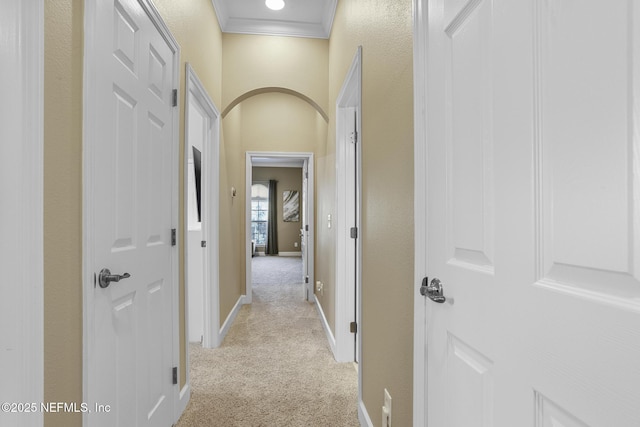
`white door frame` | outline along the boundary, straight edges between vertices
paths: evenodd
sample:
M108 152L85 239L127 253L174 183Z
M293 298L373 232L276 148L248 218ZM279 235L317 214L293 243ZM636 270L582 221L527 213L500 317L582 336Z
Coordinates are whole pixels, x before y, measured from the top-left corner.
M245 257L246 261L245 276L245 295L243 301L246 305L252 303L252 270L250 261L252 256L251 251L251 196L252 168L256 159L260 159L267 158L275 160L282 160L284 165L289 161L299 160L306 161L308 166L307 195L307 212L303 212L303 217L307 218L307 222L309 226L307 245L307 269L309 278L309 282L306 286L307 300L312 301L313 297L314 269L315 260L314 256L315 240L315 204L314 206L315 195L314 154L309 152L268 152L246 151L245 206ZM272 166L279 166L276 162Z
M413 0L414 22L413 40L414 44L414 219L414 327L413 408L413 426L427 426L427 391L425 386L427 371L425 362L427 353L426 348L426 339L427 299L418 292L423 277L426 277L427 265L427 188L425 184L427 180L427 119L426 115L427 107L426 85L427 71L427 30L428 14L426 0Z
M363 403L362 370L362 306L361 302L362 286L361 282L362 252L361 228L362 194L362 73L362 45L358 47L336 102L336 212L335 231L336 235L335 282L336 286L335 305L335 359L339 362L351 362L357 359L360 366L358 370L358 382L359 418L364 426L366 410ZM357 327L356 341L354 347L354 337L350 330L350 323L355 319ZM354 251L354 241L351 235L351 227L355 227L357 231ZM353 128L354 113L356 124L355 135L351 135L349 130ZM349 149L355 142L355 152ZM355 283L355 293L351 285Z
M94 309L93 305L94 285L94 273L98 267L94 263L93 243L95 238L93 217L94 195L92 190L94 185L93 166L100 159L95 159L93 143L97 117L101 106L97 104L95 95L97 82L95 78L98 65L95 46L98 42L96 38L97 6L95 2L84 1L84 35L83 132L83 274L83 402L90 402L89 378L90 366L93 360L92 354L95 338L91 332L94 328ZM171 254L172 322L172 348L173 366L180 367L179 295L179 279L178 246L174 246ZM171 179L172 183L171 198L172 211L171 216L172 228L178 229L179 210L179 112L176 106L172 111L172 124L173 128L172 143ZM179 82L180 47L151 0L137 0L164 39L174 55L172 86L178 90ZM174 387L172 404L174 423L178 420L181 414L180 407L186 406L186 402L181 402L178 387ZM89 415L86 411L83 415L83 425L89 425Z
M0 148L0 166L4 176L13 178L0 184L3 200L0 227L4 241L0 251L4 279L0 298L12 308L1 313L0 334L6 339L3 343L12 348L12 354L4 353L4 344L0 354L0 360L8 362L4 355L11 357L11 363L3 363L0 367L4 384L0 389L1 402L44 402L44 377L43 224L43 153L44 57L44 1L11 0L0 5L0 24L8 37L0 39L0 56L4 65L0 72L3 99L0 135L3 144ZM0 425L42 426L44 415L37 410L35 413L0 413Z
M219 295L219 180L220 162L219 156L220 138L220 114L191 65L186 63L185 119L184 194L188 194L187 185L187 161L189 155L188 151L191 145L189 141L189 106L191 102L196 102L207 115L210 121L207 134L203 146L202 161L201 198L202 220L202 240L206 242L206 246L202 248L203 260L203 305L204 332L202 346L206 348L215 348L221 345ZM188 268L185 268L185 301L188 301ZM185 336L188 336L188 303L185 318ZM188 225L185 219L183 234L188 237ZM188 219L188 203L184 204L184 217ZM189 359L187 355L187 383L189 383ZM185 243L185 259L188 259L188 245Z
M338 362L352 362L356 358L353 335L350 331L350 323L356 320L359 329L362 323L360 318L361 268L362 245L359 236L356 240L356 251L353 250L354 241L350 234L351 227L356 227L360 235L361 191L362 186L361 171L361 136L362 47L358 47L336 102L336 211L335 230L336 236L335 281L336 285L335 306L335 335L336 343L334 356ZM354 137L349 130L353 128L354 112L357 118L355 160L350 149ZM358 329L356 346L360 347L361 331ZM357 298L353 291L354 279ZM358 189L354 196L354 184Z

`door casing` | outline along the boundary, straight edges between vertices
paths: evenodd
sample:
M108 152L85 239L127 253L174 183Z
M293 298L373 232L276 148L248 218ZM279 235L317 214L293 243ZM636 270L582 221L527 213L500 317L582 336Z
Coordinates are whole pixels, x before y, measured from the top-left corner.
M426 89L427 67L426 59L427 37L427 22L428 16L425 2L421 0L413 0L413 15L414 100L414 254L414 325L413 406L413 420L414 426L426 426L427 420L427 407L426 403L427 393L425 385L427 372L425 364L426 356L426 323L428 299L419 294L419 288L422 278L427 276L427 219L426 215L427 209L427 171L425 167L427 163L427 131L426 112L427 104Z
M216 348L221 344L219 304L219 182L220 158L219 154L220 144L220 114L191 65L186 63L185 123L189 123L189 106L191 102L196 102L207 115L210 122L203 148L201 189L202 195L202 240L207 242L203 250L204 335L202 344L204 348ZM188 153L185 151L184 174L184 186L183 190L187 195L187 165ZM185 125L185 150L190 150L191 145L188 139L188 125ZM185 220L183 235L188 236L188 226ZM188 204L184 205L184 218L188 217ZM188 283L188 269L185 267L185 283ZM188 336L188 322L185 322L185 336ZM188 259L188 245L185 245L185 258ZM187 378L189 378L188 370L189 363L187 363ZM185 294L189 287L185 286ZM187 295L184 301L189 301ZM185 319L189 318L188 314Z
M307 267L309 282L306 286L307 299L312 300L313 293L314 273L314 263L315 233L314 229L315 219L314 190L315 186L314 179L314 154L309 152L265 152L249 151L246 153L245 204L245 257L246 261L245 276L245 295L242 302L249 305L252 301L252 293L251 244L251 196L252 168L256 160L265 158L277 161L281 160L283 165L289 164L293 161L299 161L306 162L308 166L308 173L307 188L302 190L307 192L307 202L306 211L302 214L309 226L307 245L307 258L308 262ZM278 166L276 162L269 165Z
M336 216L335 227L336 239L335 278L336 293L335 298L335 343L334 356L338 362L361 362L362 354L361 282L362 250L361 228L362 190L362 46L358 46L336 102ZM362 392L362 369L358 369L359 416L362 422L364 411ZM351 321L356 321L357 329L356 338L354 347L354 336L350 329ZM357 229L355 243L350 231L353 226ZM355 131L355 135L350 134Z
M0 4L0 25L8 36L0 40L0 57L4 60L0 75L3 97L0 120L2 143L0 147L0 166L4 175L13 178L0 183L3 202L0 227L3 243L0 252L3 270L3 287L0 293L4 308L0 313L0 334L3 338L2 360L8 362L1 365L0 372L4 383L0 388L3 401L19 403L44 402L44 299L43 186L44 168L43 164L44 48L44 0L31 1L11 0ZM0 413L0 425L42 426L44 416L39 410L34 413ZM5 352L5 346L13 350Z
M354 240L350 234L351 227L360 228L361 196L361 103L362 47L358 47L336 102L336 213L335 223L336 243L336 296L335 357L338 362L350 362L356 360L353 336L349 329L349 323L355 320L360 328L362 322L359 318L360 307L356 305L360 298L355 295L361 293L360 278L361 254L362 250L360 237L356 237L356 250L354 251ZM355 150L351 150L354 136L350 135L353 129L354 113L357 121ZM358 330L356 346L360 346L360 330Z
M183 192L187 195L188 151L192 145L189 140L189 105L194 101L207 116L210 122L203 143L201 192L202 220L202 240L208 243L202 248L203 266L203 338L202 347L207 348L217 348L222 341L219 324L219 230L219 168L220 160L219 152L220 138L220 114L193 68L188 62L186 66L185 115L185 132L184 179ZM190 358L188 348L186 354L186 381L179 394L177 413L183 413L190 398ZM185 290L185 318L183 335L189 337L189 283L187 263L185 262L184 276ZM185 219L183 231L185 238L185 261L189 259L189 246L186 242L188 238L188 221ZM188 202L183 205L184 219L188 218Z

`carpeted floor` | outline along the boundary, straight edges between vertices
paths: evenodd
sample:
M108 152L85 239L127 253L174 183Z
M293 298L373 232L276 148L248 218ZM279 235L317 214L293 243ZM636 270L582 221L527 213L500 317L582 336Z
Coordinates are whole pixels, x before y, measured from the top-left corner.
M334 360L315 307L301 299L300 284L255 284L253 288L253 304L243 306L221 347L217 349L203 349L197 344L190 344L192 394L190 403L176 427L222 427L245 426L249 427L328 426L359 426L357 414L357 373L351 363L339 364Z
M252 284L287 284L302 283L303 278L302 271L302 257L261 256L252 257Z

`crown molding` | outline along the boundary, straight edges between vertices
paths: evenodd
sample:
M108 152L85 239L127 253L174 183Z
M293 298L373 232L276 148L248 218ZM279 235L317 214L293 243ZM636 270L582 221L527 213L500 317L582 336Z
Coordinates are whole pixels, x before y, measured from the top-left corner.
M221 30L225 33L268 35L328 39L330 35L337 6L337 0L330 0L328 1L320 21L313 23L306 22L235 17L229 16L228 9L224 0L212 0Z

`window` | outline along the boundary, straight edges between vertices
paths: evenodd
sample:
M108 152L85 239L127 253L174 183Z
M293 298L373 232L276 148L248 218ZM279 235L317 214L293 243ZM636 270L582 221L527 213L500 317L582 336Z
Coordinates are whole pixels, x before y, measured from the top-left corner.
M267 240L269 197L268 183L257 182L252 185L251 214L251 225L252 239L256 245L266 245Z

